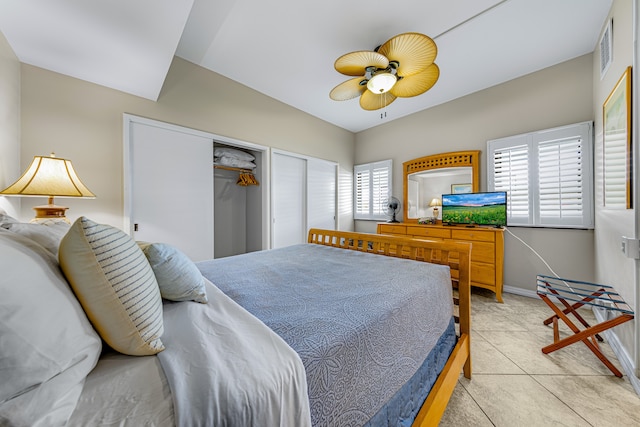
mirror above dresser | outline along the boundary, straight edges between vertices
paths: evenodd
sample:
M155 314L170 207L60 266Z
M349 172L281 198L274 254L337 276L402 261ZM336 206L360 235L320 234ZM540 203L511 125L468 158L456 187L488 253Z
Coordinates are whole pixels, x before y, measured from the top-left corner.
M440 200L443 194L466 192L479 193L479 161L480 151L460 151L439 154L418 158L403 163L403 200L404 218L402 223L377 223L377 234L398 235L420 239L470 242L472 246L470 272L472 286L488 289L495 292L497 302L502 302L504 250L504 228L470 225L443 225L440 220L429 224L417 220L421 218L433 218L433 199Z
M403 163L403 214L404 222L417 223L419 218L434 217L434 209L443 194L449 194L455 192L479 192L479 150L444 153L421 157Z

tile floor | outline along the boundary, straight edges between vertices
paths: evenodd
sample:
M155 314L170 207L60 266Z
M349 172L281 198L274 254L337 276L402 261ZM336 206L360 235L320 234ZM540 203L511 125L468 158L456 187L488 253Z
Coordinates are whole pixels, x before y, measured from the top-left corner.
M544 426L640 426L640 397L635 392L626 376L621 379L615 377L583 343L577 343L545 356L540 349L553 341L553 328L542 324L543 320L550 316L551 311L542 300L511 294L504 294L504 304L496 303L492 293L482 290L472 289L472 380L461 377L441 422L440 427L477 426L533 427ZM601 346L603 353L622 371L620 364L606 341ZM589 310L586 315L594 316Z

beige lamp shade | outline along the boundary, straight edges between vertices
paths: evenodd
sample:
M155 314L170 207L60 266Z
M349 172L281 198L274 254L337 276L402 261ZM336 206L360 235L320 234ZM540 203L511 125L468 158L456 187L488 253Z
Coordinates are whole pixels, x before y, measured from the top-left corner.
M50 199L48 205L33 207L36 212L36 218L65 218L64 211L69 208L53 205L54 196L65 197L95 198L95 196L81 181L75 171L70 160L58 158L53 154L49 157L35 156L31 164L19 179L4 190L0 191L0 195L13 196L46 196Z
M438 198L433 198L429 204L429 206L433 208L433 217L436 219L438 219L439 215L439 206L441 206L441 200Z

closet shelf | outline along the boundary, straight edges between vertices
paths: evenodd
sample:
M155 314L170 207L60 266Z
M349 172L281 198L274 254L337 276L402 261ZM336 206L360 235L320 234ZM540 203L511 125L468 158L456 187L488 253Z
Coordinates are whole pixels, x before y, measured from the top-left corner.
M248 173L252 174L254 173L253 170L227 166L219 165L215 165L214 163L214 168L217 169L221 169L226 170L235 171L243 173Z

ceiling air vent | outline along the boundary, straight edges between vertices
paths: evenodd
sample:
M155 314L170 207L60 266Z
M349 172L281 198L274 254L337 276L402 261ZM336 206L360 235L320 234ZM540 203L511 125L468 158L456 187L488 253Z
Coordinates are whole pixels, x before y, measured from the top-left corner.
M613 22L612 24L612 19L610 19L605 27L599 43L600 51L600 78L603 78L612 62L613 53L612 50L613 46L612 41L613 34L612 31Z

